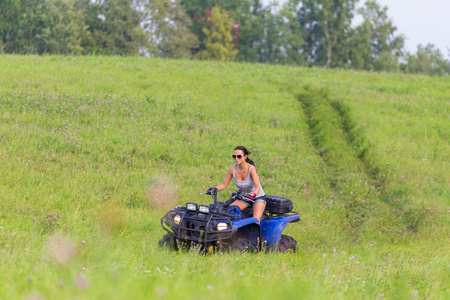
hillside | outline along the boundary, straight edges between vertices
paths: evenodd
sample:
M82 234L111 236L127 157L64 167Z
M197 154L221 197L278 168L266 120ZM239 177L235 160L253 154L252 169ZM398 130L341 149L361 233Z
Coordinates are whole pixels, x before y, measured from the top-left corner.
M246 297L267 299L292 297L317 298L374 298L380 296L406 298L411 295L441 299L450 297L449 247L450 171L450 87L446 78L265 65L109 57L0 56L0 283L0 299L64 299L73 297L118 299L160 297L169 299ZM287 227L287 232L298 240L299 250L296 254L218 254L203 256L193 253L174 254L157 249L157 243L164 232L159 221L169 207L191 201L209 204L210 198L198 195L207 188L222 182L232 161L230 155L237 144L251 149L265 193L290 197L303 220ZM230 187L219 195L224 201L234 188Z

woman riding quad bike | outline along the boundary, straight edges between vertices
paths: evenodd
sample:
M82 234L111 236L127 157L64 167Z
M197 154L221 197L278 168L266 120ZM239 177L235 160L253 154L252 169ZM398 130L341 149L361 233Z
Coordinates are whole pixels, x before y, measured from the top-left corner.
M297 248L297 243L292 237L282 234L284 229L290 223L297 222L301 219L297 212L292 211L293 205L291 199L266 195L266 205L260 221L253 216L253 209L247 208L242 210L239 206L232 204L238 201L245 202L249 200L247 195L240 190L232 194L231 198L224 202L218 202L217 197L217 188L210 188L207 193L213 197L214 203L209 205L205 205L189 202L184 206L178 206L167 212L161 220L161 225L167 232L159 242L159 246L173 250L187 250L194 247L201 252L226 251L264 251L294 252Z

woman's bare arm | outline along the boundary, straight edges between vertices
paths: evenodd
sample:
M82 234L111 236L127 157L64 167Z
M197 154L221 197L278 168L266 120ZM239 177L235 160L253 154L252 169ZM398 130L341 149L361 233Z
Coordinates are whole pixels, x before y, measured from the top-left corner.
M233 176L233 167L232 165L229 169L225 179L223 183L217 186L218 191L220 191L226 188L229 184L230 183Z
M250 172L250 174L255 185L255 188L254 193L257 194L259 193L260 189L260 185L259 178L257 174L256 169L257 168L253 167Z

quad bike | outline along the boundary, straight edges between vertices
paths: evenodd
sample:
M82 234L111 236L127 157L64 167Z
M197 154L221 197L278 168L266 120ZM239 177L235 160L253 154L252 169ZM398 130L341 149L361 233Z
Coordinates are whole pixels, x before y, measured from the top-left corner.
M248 208L241 210L237 205L232 205L233 201L245 199L247 195L241 191L234 192L229 200L225 202L217 201L217 188L210 188L206 194L212 195L214 203L209 205L205 205L189 202L184 206L178 206L172 209L161 218L161 225L168 233L164 235L158 244L160 248L165 248L176 251L193 249L202 253L214 252L218 251L223 252L259 251L276 252L295 252L297 248L297 243L292 237L282 234L284 229L289 223L298 222L300 218L299 213L292 211L293 205L291 199L266 195L266 208L260 222L253 215L253 210Z

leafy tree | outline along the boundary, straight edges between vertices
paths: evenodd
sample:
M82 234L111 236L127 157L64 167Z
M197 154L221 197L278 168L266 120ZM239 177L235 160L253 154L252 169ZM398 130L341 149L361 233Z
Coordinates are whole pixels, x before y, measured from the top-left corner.
M434 75L441 76L446 74L450 74L450 62L445 60L440 50L436 48L434 44L429 44L425 46L419 45L417 51L416 55L408 55L406 64L402 66L405 72L414 73L420 73L430 75Z
M205 15L205 10L210 7L214 6L214 1L210 0L182 0L181 3L183 6L185 11L188 15L191 18L192 22L190 26L190 30L197 36L200 42L199 46L196 50L196 54L202 49L204 49L204 42L206 37L204 34L203 29L207 24L207 18Z
M22 1L20 8L20 19L15 23L16 27L10 43L6 49L8 52L21 53L34 53L41 54L45 53L58 54L80 54L82 49L80 45L82 33L85 29L80 12L72 9L76 0L48 0L44 1L34 0Z
M239 38L239 40L237 60L244 61L249 61L265 63L279 63L284 61L283 48L282 44L284 40L281 31L281 26L283 22L283 17L277 12L277 2L264 7L261 0L253 0L246 3L251 5L242 11L243 17L238 21L241 26L242 35Z
M93 39L84 42L88 52L101 54L124 55L139 55L141 49L148 45L148 39L146 34L141 27L140 22L142 13L133 8L133 1L129 0L97 0L88 2L84 6L87 16L86 21Z
M136 2L136 9L141 12L141 21L144 31L148 33L149 41L147 49L148 54L174 58L193 58L192 50L198 47L198 38L187 28L191 25L191 20L184 10L179 0L140 0Z
M283 17L278 14L276 2L264 7L262 0L183 0L182 3L186 11L193 21L190 27L193 33L199 37L200 44L198 51L204 50L206 38L203 29L207 24L207 12L210 12L209 8L215 5L222 7L229 15L234 22L232 32L233 42L238 51L236 60L242 61L265 62L287 62L284 52L285 46L289 44L288 37L281 32L280 26L283 21ZM294 38L291 42L296 42Z
M182 4L186 12L191 17L192 22L189 28L198 38L200 42L197 52L205 49L205 45L206 37L202 29L208 26L208 15L211 11L211 7L216 6L223 8L234 22L232 29L233 42L238 51L237 59L243 61L258 61L257 52L259 43L259 39L262 35L264 30L263 24L261 24L261 12L265 13L262 9L262 5L260 0L182 0Z
M192 30L197 36L201 36L203 33L203 28L207 22L207 17L204 11L209 8L210 9L215 6L218 6L224 9L231 17L233 19L239 22L244 14L249 11L250 6L250 2L247 0L182 0L181 2L187 14L193 19Z
M307 29L305 26L307 20L305 20L306 15L305 14L304 7L299 7L301 1L295 0L297 1L289 1L281 8L279 20L275 26L273 26L275 31L281 33L276 37L278 37L280 45L285 51L285 57L284 62L290 64L305 65L307 56L312 52L307 48L313 45L307 45L305 41Z
M260 62L271 63L295 63L295 61L291 60L290 49L294 45L293 41L289 39L291 37L289 29L285 26L283 16L277 13L272 14L270 11L271 8L275 9L274 7L270 6L265 12L262 19L264 27L264 32L259 41L258 40L259 50L258 54L259 56Z
M298 61L300 56L304 58L307 63L325 66L329 68L342 66L348 51L347 41L350 34L355 4L357 0L289 0L284 7L284 13L289 25L291 34L289 40L293 41L290 52L292 57L298 57L293 61ZM299 36L302 38L294 39Z
M81 45L83 49L83 54L99 54L103 52L103 54L108 54L108 52L100 50L95 39L93 35L95 28L99 27L99 4L89 0L78 0L75 5L75 9L81 12L83 24L86 26L86 30L82 33L81 38Z
M222 4L225 9L234 21L232 33L234 46L237 48L238 52L236 59L240 61L244 61L263 62L261 55L265 33L267 22L267 15L268 11L263 6L260 0L244 0L242 1L230 1L227 3Z
M349 58L351 67L359 69L382 71L399 71L398 59L403 55L404 37L395 34L397 29L387 15L387 7L380 7L376 1L367 1L364 7L359 10L359 12L363 18L363 23L355 29L351 37Z
M162 40L159 46L161 56L173 58L193 58L193 50L199 46L198 38L190 31L188 27L191 23L191 20L182 7L179 0L176 0L172 5L166 20L169 20L164 28L160 28L160 32L162 33Z
M159 54L158 43L160 43L161 39L162 32L166 29L170 20L166 20L170 14L171 6L172 1L168 0L137 0L136 3L135 9L140 12L140 23L143 30L147 33L148 39L147 50L147 54L154 56Z
M265 11L262 6L261 1L257 0L250 1L242 1L242 5L240 9L233 18L235 21L234 26L237 30L232 34L234 38L234 44L239 51L236 60L243 61L262 62L261 58L262 44L262 40L264 35L265 25Z
M48 1L22 1L21 8L21 19L19 25L19 29L12 45L12 52L23 54L42 53L48 53L45 44L45 40L43 41L41 37L53 24L52 18L47 17L52 15L51 8Z
M291 56L291 60L295 61L300 64L303 64L298 60L303 60L308 64L314 64L317 59L317 49L320 45L320 40L322 35L318 20L319 7L314 1L308 0L289 0L284 6L282 11L283 16L286 20L285 26L289 29L287 34L291 36L290 40L297 37L302 44L301 50L293 48L290 52Z
M356 0L319 0L318 10L316 14L318 18L317 19L320 29L319 36L321 43L317 50L319 63L325 61L325 65L329 68L331 67L342 66L342 58L346 56L344 49L346 49L346 42L349 32L351 32L351 24Z
M349 66L355 69L373 70L372 46L371 43L371 24L365 19L362 24L354 29L350 37L348 58Z
M42 40L47 40L43 43L47 45L48 53L59 54L80 54L82 51L81 40L84 33L87 29L87 27L82 20L82 12L73 8L75 8L76 0L51 0L52 9L54 21L54 23L49 30L45 31L41 36Z
M206 37L205 44L205 49L199 53L200 58L205 59L228 61L234 60L238 50L234 48L231 32L233 26L233 22L226 11L217 6L214 6L211 11L211 15L207 19L208 24L202 29Z
M4 49L9 48L8 44L12 42L16 35L19 26L20 8L20 0L2 0L0 3L0 53L3 53Z

